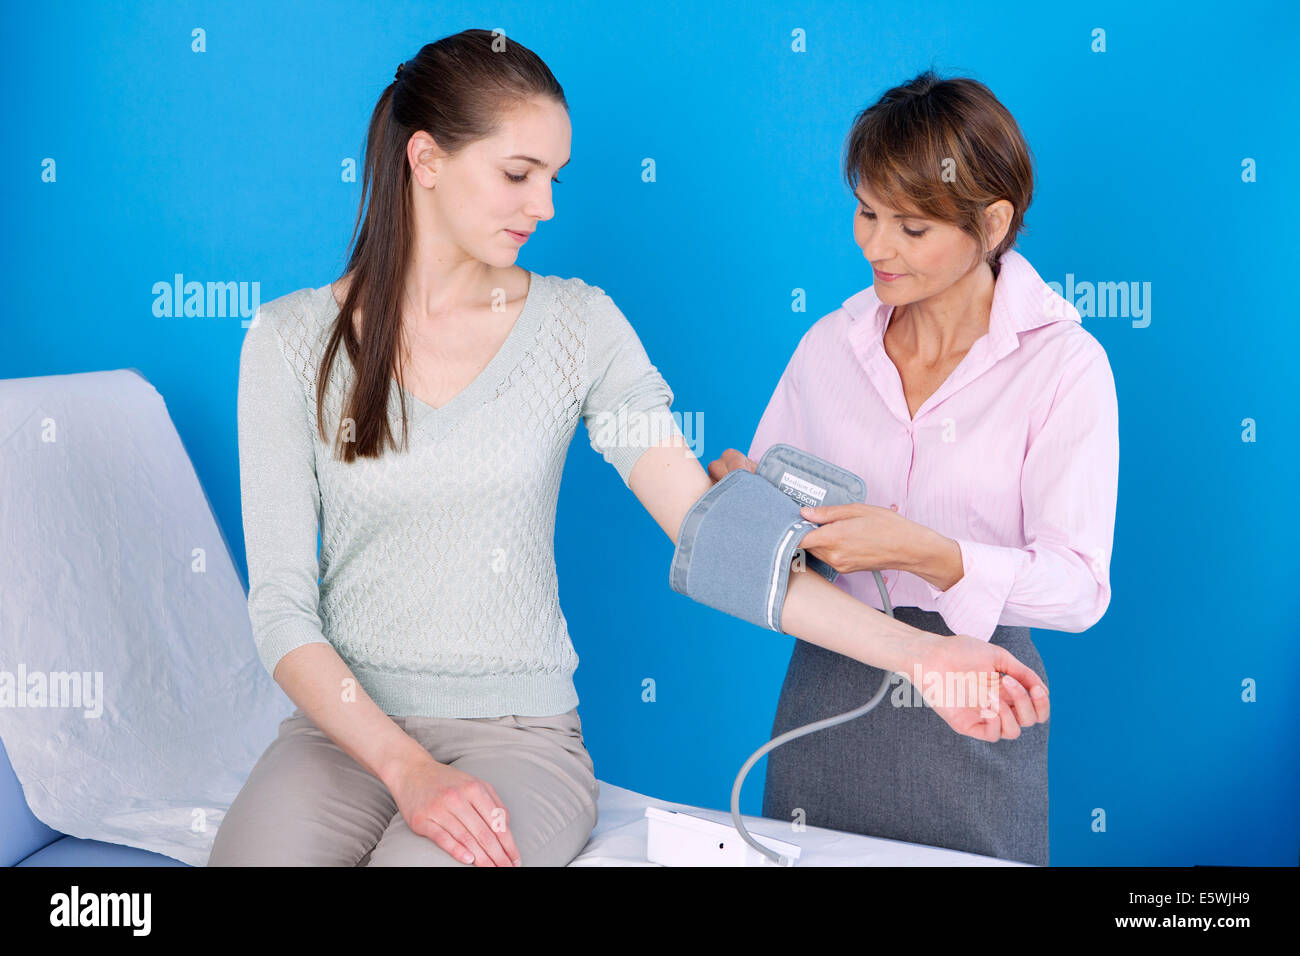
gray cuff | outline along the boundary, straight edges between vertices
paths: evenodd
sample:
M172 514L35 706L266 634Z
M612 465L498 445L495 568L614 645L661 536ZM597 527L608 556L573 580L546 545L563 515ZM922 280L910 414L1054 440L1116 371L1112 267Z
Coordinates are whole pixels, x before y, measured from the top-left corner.
M682 522L670 570L671 589L703 604L782 634L781 615L788 585L791 562L804 536L817 525L800 518L800 505L763 477L741 468L729 472L694 503Z

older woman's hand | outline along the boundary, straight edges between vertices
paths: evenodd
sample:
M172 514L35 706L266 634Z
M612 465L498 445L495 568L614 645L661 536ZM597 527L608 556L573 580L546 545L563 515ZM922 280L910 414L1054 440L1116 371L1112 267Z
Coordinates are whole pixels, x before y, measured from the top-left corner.
M1037 674L1003 647L966 635L936 636L917 659L916 672L906 675L928 705L957 733L990 742L1019 737L1021 728L1045 721L1050 717L1049 692ZM912 696L904 694L904 702L910 702Z
M730 448L724 451L721 457L710 464L707 470L709 476L715 484L730 471L740 467L755 473L758 465L738 450Z
M839 573L910 568L934 533L931 529L906 518L891 509L859 503L801 509L801 516L821 526L805 534L799 547L832 566Z

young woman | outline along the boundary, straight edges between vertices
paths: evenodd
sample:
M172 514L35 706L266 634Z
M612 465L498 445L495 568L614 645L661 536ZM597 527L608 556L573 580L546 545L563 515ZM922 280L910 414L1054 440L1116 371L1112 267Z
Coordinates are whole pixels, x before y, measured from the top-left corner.
M541 60L524 46L473 29L424 46L382 94L370 122L355 248L339 282L282 296L261 309L241 348L238 410L241 489L250 582L249 609L259 657L298 708L283 724L219 826L209 865L564 865L580 852L597 820L598 784L581 733L572 678L577 662L559 604L552 543L559 479L577 423L671 539L710 481L669 414L672 394L623 315L603 291L580 280L538 275L514 265L518 250L540 223L553 217L552 182L570 157L570 125L563 91ZM859 661L893 670L1011 674L1016 689L937 710L954 731L986 741L1012 736L1048 716L1047 695L1036 675L1005 650L968 635L944 640L880 614L814 574L792 574L781 623L787 632Z
M821 525L802 540L802 547L842 572L835 585L872 606L881 602L872 571L883 571L897 619L934 634L965 633L1005 648L1046 678L1029 626L1076 632L1094 625L1110 604L1109 574L1118 482L1117 398L1106 351L1080 324L1080 317L1013 248L1033 193L1030 153L1012 116L984 85L967 78L942 80L928 71L859 114L847 139L844 175L856 195L853 232L876 281L815 324L800 341L761 420L747 457L730 448L708 469L715 479L760 457L776 441L794 444L863 476L870 504L806 510L805 517ZM866 717L791 741L769 754L763 815L787 820L797 807L813 825L1048 865L1047 721L999 744L951 733L930 709L882 705ZM796 640L779 701L772 736L870 700L883 677L880 669Z

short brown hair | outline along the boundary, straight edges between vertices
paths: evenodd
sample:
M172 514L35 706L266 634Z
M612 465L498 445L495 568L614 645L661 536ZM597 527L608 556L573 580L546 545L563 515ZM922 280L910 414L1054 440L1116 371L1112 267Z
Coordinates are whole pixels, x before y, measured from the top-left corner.
M1015 245L1033 194L1032 156L1015 119L986 85L968 77L942 79L929 69L906 84L889 89L876 103L859 112L844 145L844 176L854 193L863 181L890 206L958 226L984 247L987 241L982 219L986 205L1004 198L1015 207L1004 239L986 256L996 278L1002 254Z

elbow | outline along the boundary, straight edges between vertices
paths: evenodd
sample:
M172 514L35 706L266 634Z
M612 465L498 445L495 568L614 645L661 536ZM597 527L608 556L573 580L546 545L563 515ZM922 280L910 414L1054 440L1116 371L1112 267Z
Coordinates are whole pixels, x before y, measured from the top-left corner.
M1094 581L1091 600L1081 605L1075 613L1070 615L1068 626L1061 626L1057 628L1068 633L1081 633L1088 630L1097 623L1104 615L1109 606L1111 595L1110 587L1104 583Z

